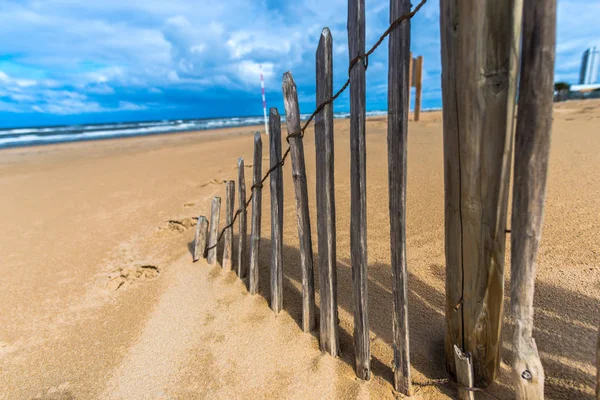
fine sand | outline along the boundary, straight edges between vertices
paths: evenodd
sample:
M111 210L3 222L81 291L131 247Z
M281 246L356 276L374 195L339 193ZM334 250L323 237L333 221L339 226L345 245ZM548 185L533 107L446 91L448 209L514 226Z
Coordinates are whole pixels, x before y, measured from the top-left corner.
M337 360L319 351L318 331L308 335L301 331L301 274L294 200L289 163L284 166L284 311L276 317L269 308L270 204L268 185L263 190L263 215L260 263L260 295L250 297L243 282L219 267L191 261L190 247L196 215L208 215L212 196L225 196L224 180L236 179L237 157L244 157L247 168L252 162L252 127L15 149L0 151L0 221L0 399L37 399L266 398L400 398L392 389L392 312L387 179L386 118L372 118L367 123L367 173L369 301L373 379L368 383L355 379L349 231L350 220L348 120L336 120L335 175L337 214L337 262L341 357ZM555 110L545 221L539 256L535 301L535 336L546 373L546 395L552 399L593 399L595 379L595 350L600 311L600 101L560 103ZM441 112L426 113L420 123L409 123L407 241L411 364L417 399L454 399L457 389L446 381L443 352L444 322L444 216ZM317 260L314 137L312 127L306 134L305 145L315 265ZM506 312L500 379L488 391L501 399L513 398L508 377L512 324ZM268 138L263 136L263 172L268 166ZM246 169L246 180L250 187L251 168ZM510 260L507 255L507 296Z

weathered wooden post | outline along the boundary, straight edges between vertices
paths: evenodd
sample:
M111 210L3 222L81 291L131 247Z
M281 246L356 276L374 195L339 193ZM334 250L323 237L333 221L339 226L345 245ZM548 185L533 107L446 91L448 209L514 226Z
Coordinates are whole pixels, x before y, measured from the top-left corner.
M353 289L354 333L356 364L356 373L359 378L365 380L370 379L370 347L368 309L367 235L366 206L366 145L365 141L366 119L366 84L364 60L359 59L351 69L350 74L350 140L351 208L350 237ZM348 26L349 60L365 54L365 15L364 0L348 0Z
M206 247L206 243L208 231L208 222L205 216L199 216L196 227L194 243L194 249L193 260L194 262L198 261L201 257L205 257Z
M210 230L209 247L207 261L211 265L216 263L217 259L217 253L219 230L220 209L221 203L221 197L214 197L212 201L211 210Z
M520 83L519 88L518 117L515 138L515 148L513 202L511 229L511 306L515 321L513 364L513 379L517 399L544 399L544 373L535 342L532 336L534 311L533 303L537 253L541 236L546 188L552 118L554 78L556 24L556 0L524 0L523 15L523 45Z
M473 388L474 383L473 380L473 368L471 355L462 352L456 345L453 345L454 351L457 383L459 384L458 391L458 396L459 400L475 400L474 392L467 389Z
M472 355L475 384L487 385L493 381L499 367L499 356L503 298L506 221L516 83L518 65L521 0L494 1L440 0L440 28L441 36L445 190L446 309L446 361L449 372L456 375L453 345Z
M246 259L247 222L246 199L246 191L244 167L244 162L243 158L238 158L238 188L239 198L238 207L240 211L238 218L239 223L238 228L239 230L237 260L237 273L239 278L241 279L246 277L247 270Z
M258 261L260 240L261 228L261 194L262 186L261 182L262 166L262 142L260 132L255 132L254 139L253 179L252 217L251 226L251 238L249 280L249 292L253 295L258 293L259 283L259 278Z
M328 104L315 117L316 180L317 225L318 237L320 297L320 348L335 357L339 354L339 334L337 304L336 242L334 172L334 135L333 104ZM316 55L316 102L318 106L333 96L332 38L329 28L324 28L321 35Z
M224 242L222 262L222 266L225 271L229 271L232 269L233 247L233 225L232 225L235 203L235 182L231 180L226 182L226 226L228 226L224 233Z
M420 120L420 116L422 99L422 80L423 60L423 56L419 56L416 58L415 73L415 88L416 88L414 116L414 121L416 122Z
M283 308L283 261L282 257L283 245L283 175L281 167L274 169L270 176L271 212L271 264L270 268L271 288L271 308L277 315ZM281 125L280 116L276 108L271 108L269 115L270 162L270 167L272 168L281 162L282 155L281 142Z
M410 57L410 19L406 19L389 35L388 96L388 167L391 261L393 297L394 379L394 389L408 396L412 395L410 364L407 289L406 242L406 228L405 224L406 210L407 150L407 137L409 113L409 95L410 87L409 72L412 61ZM390 0L390 22L411 11L411 0Z
M295 199L296 203L301 262L303 294L303 332L311 332L315 327L315 313L313 259L311 232L309 213L307 183L305 165L304 150L302 138L298 135L289 138L293 182L295 191ZM295 83L290 72L286 72L283 77L283 82L282 86L286 113L286 121L288 134L300 131L300 114Z

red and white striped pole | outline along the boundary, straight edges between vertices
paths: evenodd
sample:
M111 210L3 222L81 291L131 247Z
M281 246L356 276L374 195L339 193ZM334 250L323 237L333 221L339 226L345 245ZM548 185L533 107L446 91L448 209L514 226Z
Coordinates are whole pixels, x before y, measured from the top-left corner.
M268 136L268 133L269 135L267 118L266 101L265 95L264 80L262 70L262 65L260 65L260 72L261 88L262 92L263 112L264 116L265 132Z

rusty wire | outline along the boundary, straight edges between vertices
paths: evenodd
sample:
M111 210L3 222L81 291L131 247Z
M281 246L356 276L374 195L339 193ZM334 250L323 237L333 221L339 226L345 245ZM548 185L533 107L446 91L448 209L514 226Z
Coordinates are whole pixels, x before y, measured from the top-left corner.
M288 146L281 160L270 168L261 180L261 181L253 184L250 189L251 193L243 208L239 208L235 213L230 223L225 226L221 231L215 243L207 248L206 251L213 249L218 246L218 244L227 229L232 228L238 216L248 208L254 196L254 189L263 187L263 184L269 175L277 169L283 166L287 157L290 152L290 147L289 143L290 139L298 136L302 139L306 130L316 115L323 110L324 107L334 102L348 87L350 83L350 73L352 69L360 60L364 60L365 70L368 68L368 58L380 45L387 36L398 26L405 20L410 19L420 10L427 0L421 0L421 2L415 7L413 11L403 15L392 22L388 28L380 37L374 45L364 54L356 56L350 61L348 71L348 78L344 84L332 97L318 105L318 106L308 118L300 129L287 135L286 139Z

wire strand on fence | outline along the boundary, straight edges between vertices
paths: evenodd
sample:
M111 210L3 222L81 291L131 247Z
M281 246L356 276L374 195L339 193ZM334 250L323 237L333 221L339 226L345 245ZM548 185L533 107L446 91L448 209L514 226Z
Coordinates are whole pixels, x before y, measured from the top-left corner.
M359 60L364 60L366 70L368 66L368 58L381 44L386 37L398 26L405 20L410 19L420 10L427 0L421 0L419 4L415 7L413 11L403 15L392 22L388 28L380 37L374 45L364 54L356 56L350 61L348 71L348 78L342 87L329 99L319 104L300 129L287 135L286 139L288 146L280 162L272 166L263 177L260 182L253 184L250 189L251 193L243 208L237 210L230 224L226 225L221 231L215 244L207 248L207 251L217 247L224 234L227 229L232 228L238 216L249 207L254 195L254 188L263 188L263 184L269 175L275 170L283 166L290 151L289 139L298 136L302 139L306 130L316 115L323 110L324 107L332 103L346 90L350 83L350 73L352 69Z
M464 390L472 392L478 392L491 399L496 400L502 400L501 398L487 391L486 389L478 387L468 387L450 379L446 378L442 378L438 379L430 379L425 382L414 382L415 386L421 387L434 386L438 386L451 385Z

